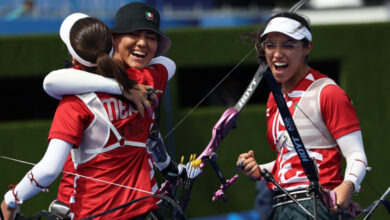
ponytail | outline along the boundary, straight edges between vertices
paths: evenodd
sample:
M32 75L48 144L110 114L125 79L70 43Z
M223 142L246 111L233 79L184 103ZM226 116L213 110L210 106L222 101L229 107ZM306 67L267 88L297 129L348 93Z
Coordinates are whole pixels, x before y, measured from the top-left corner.
M103 76L111 78L115 78L115 79L120 85L122 90L128 91L129 90L137 83L129 79L127 73L106 53L101 53L98 55L97 62L97 68L96 73Z
M122 90L128 91L137 83L129 79L126 72L122 69L120 65L116 63L110 55L112 52L113 44L110 30L109 30L108 26L98 19L90 17L86 17L79 20L74 24L70 31L70 41L72 46L78 55L87 61L97 65L93 67L84 66L86 71L98 74L107 77L114 78L119 83Z

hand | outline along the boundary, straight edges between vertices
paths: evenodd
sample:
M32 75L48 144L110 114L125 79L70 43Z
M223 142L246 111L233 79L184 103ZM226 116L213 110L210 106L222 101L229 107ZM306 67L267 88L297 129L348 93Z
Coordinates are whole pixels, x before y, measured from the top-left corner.
M261 178L261 172L257 162L254 156L254 153L251 149L248 153L244 153L239 155L237 162L237 166L241 166L241 172L247 176L253 179L258 180Z
M174 161L171 158L170 162L167 167L162 170L161 171L161 172L165 179L172 183L172 184L176 185L178 181L178 180L182 179L179 172L178 168L178 164Z
M133 86L133 88L128 91L123 90L123 96L130 101L132 101L143 118L144 114L145 108L148 113L149 116L152 116L152 105L150 100L148 100L148 88L152 88L153 87L137 84ZM153 95L155 96L151 97L153 99L158 99L157 96ZM156 102L152 100L152 103Z
M7 206L4 200L3 201L1 205L1 210L4 216L4 220L13 220L15 217L17 210L17 208L11 208Z
M349 208L351 200L352 194L352 190L350 185L351 184L353 184L352 182L348 180L346 180L350 182L350 184L343 182L333 190L336 194L336 204L340 205L338 207L337 205L335 206L330 208L331 212L336 213L340 210L339 209L343 210L347 210Z

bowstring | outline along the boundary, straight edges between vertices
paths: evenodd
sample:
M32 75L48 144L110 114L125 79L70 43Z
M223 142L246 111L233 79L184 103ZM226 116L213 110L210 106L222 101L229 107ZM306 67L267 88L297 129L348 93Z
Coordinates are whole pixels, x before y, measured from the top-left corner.
M299 10L302 6L308 2L310 0L301 0L299 1L291 7L289 11L294 13Z
M133 190L142 192L153 195L156 194L149 191L144 190L120 184L108 181L95 178L87 176L74 173L62 170L62 173L69 174L77 177L81 177L92 180L116 186ZM0 158L6 159L8 160L17 162L33 166L37 165L36 164L29 162L13 158L0 155Z
M213 93L215 89L229 77L238 67L255 49L256 48L252 48L239 62L235 65L229 73L222 78L222 80L217 83L200 101L177 123L176 124L163 138L164 140L181 124L190 116L195 109L199 107L199 105L205 101L207 97ZM289 12L295 13L297 11L305 4L310 0L300 0L292 6L289 10ZM259 64L262 65L264 64Z
M200 100L197 105L194 106L176 125L165 135L163 139L165 140L181 123L189 117L196 108L198 108L201 103L203 103L206 98L221 84L236 70L241 63L245 61L250 54L256 49L252 48L232 69L228 74L223 77L223 79L214 86L205 97ZM120 187L121 187L138 191L153 195L154 195L154 193L147 191L127 186L107 181L102 180L95 178L77 174L66 171L63 170L62 173L64 173L89 179ZM295 12L307 2L309 1L307 0L301 0L295 4L291 7L289 11L291 12ZM6 159L8 160L17 162L34 166L37 164L13 158L0 155L0 158Z
M164 137L163 139L165 140L176 128L190 116L195 109L199 107L199 105L203 103L206 99L209 96L214 92L217 87L225 81L238 67L240 65L244 62L247 58L255 49L256 48L252 48L227 74L205 95L189 112L169 131Z
M255 49L256 48L252 48L229 72L228 74L224 76L222 80L215 86L211 89L207 95L199 101L199 103L190 110L175 126L175 127L170 130L164 137L165 140L184 120L186 120L199 105L204 102L205 99L221 84L238 68L238 66L242 64L247 58ZM77 177L81 177L108 184L116 186L133 190L143 192L148 194L155 195L156 194L149 191L148 191L119 184L95 178L66 171L62 170L62 173L69 174ZM16 162L33 166L37 165L36 164L18 159L0 155L0 158Z
M295 107L303 113L303 114L317 130L331 143L335 140L331 140L330 137L329 137L322 131L323 130L319 128L310 118L299 106L299 104L297 104L287 93L286 95L289 99L290 100L291 100L294 105L294 107ZM337 147L336 146L336 150L342 155L342 154L341 150Z

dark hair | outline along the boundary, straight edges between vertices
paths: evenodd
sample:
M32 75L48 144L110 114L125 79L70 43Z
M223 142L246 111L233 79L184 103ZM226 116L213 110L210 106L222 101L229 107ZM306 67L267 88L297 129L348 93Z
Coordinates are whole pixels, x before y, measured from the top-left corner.
M276 14L269 18L266 23L267 24L273 19L277 17L284 17L292 19L299 22L301 25L305 27L311 32L311 28L309 23L307 19L301 15L295 13L289 12L282 12L277 14ZM265 36L261 37L261 36L264 31L266 27L267 26L263 26L259 31L254 34L256 34L255 39L255 48L257 52L259 62L266 62L264 49L261 47L261 43L265 40ZM305 38L301 40L303 43L303 47L307 47L309 44L309 40ZM306 62L308 58L308 54L305 58L305 62Z
M121 7L117 12L115 16L115 22L114 27L111 28L111 32L115 34L127 34L138 30L145 29L152 31L157 34L158 40L158 46L156 51L154 55L155 57L163 55L169 49L171 44L170 40L160 29L160 14L157 9L146 4L139 2L132 2Z
M106 77L115 78L123 90L130 90L136 83L129 79L125 71L111 58L109 54L113 47L111 33L107 25L98 19L89 17L87 17L77 21L72 27L70 31L70 42L76 53L82 58L92 63L96 63L98 67L88 67L84 66L88 72L92 72Z

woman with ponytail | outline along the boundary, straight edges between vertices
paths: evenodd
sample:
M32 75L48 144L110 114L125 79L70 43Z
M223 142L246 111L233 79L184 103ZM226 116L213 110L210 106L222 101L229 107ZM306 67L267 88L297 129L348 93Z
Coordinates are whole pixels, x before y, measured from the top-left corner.
M123 100L121 96L97 92L89 92L78 95L64 96L60 102L56 111L49 134L49 144L46 152L42 159L29 171L19 183L5 194L1 207L5 220L13 219L16 209L30 198L42 191L47 191L49 186L61 172L68 156L71 152L74 169L72 174L73 190L70 199L70 211L67 215L74 219L78 219L91 216L140 198L154 194L158 190L153 174L152 155L146 150L146 143L149 133L149 128L154 119L150 117L142 117L138 111L130 104ZM99 20L80 13L76 13L66 17L61 26L60 35L73 59L74 68L107 77L114 78L122 90L129 90L136 84L129 79L126 72L111 58L114 49L109 28ZM133 218L144 219L158 208L155 198L149 198L109 213L97 219L129 219ZM165 87L164 83L155 83L156 88Z

